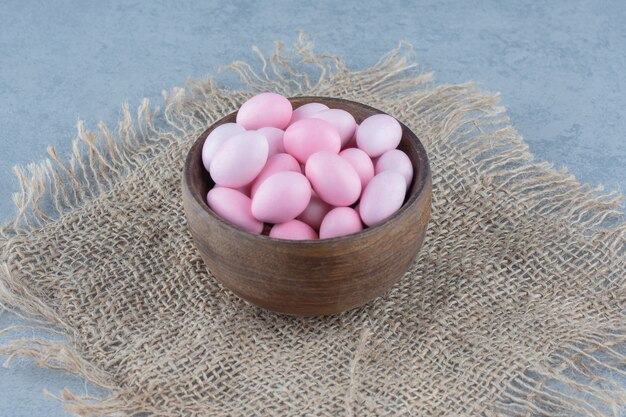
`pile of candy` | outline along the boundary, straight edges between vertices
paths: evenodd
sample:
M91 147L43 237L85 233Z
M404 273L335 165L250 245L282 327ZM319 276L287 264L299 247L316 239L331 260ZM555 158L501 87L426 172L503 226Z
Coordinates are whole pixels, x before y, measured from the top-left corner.
M401 140L402 130L398 121L389 115L379 114L366 118L359 126L349 112L339 109L331 109L320 103L310 103L293 110L290 102L283 96L269 92L256 95L245 102L238 111L235 123L221 124L209 134L203 146L202 155L203 163L216 185L207 195L208 206L224 219L239 228L258 235L263 232L264 224L270 224L269 236L282 239L302 240L331 238L359 232L365 227L377 225L395 213L403 204L407 190L413 178L413 167L407 155L396 148Z

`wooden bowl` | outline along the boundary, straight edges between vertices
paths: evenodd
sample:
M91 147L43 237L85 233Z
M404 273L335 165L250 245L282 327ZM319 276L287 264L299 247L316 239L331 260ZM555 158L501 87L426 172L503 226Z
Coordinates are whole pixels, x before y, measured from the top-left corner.
M402 124L403 135L399 148L407 154L413 163L414 177L403 206L390 218L381 224L352 235L322 240L292 241L272 238L243 231L222 220L206 204L206 194L215 185L201 162L202 146L209 133L220 124L235 121L236 113L232 113L214 124L199 137L189 151L183 171L183 202L189 230L204 261L217 280L240 297L263 308L286 314L308 316L333 314L360 306L381 295L403 276L416 256L423 242L430 213L431 201L431 173L426 152L416 135ZM319 97L296 97L289 99L295 108L310 102L321 102L332 108L344 109L352 114L358 123L369 116L383 112L366 105L342 99Z

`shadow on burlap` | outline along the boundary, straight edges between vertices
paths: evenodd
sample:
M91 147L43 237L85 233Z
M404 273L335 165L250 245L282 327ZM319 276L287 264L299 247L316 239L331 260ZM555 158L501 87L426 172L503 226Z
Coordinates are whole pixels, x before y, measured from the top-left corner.
M569 174L533 159L522 139L509 124L496 96L476 90L473 85L435 85L431 74L417 73L408 45L402 44L369 69L351 72L338 57L314 53L305 36L289 52L277 51L254 67L242 61L228 67L239 72L251 91L231 91L218 88L213 80L195 81L164 95L164 110L152 110L145 101L133 117L126 106L117 133L103 125L91 132L80 123L71 158L63 159L51 148L49 160L16 170L23 190L16 197L18 215L4 227L0 247L0 303L39 322L34 327L62 333L68 342L40 339L16 339L0 349L3 355L33 357L39 365L65 370L111 390L107 398L81 397L65 390L57 398L78 415L130 415L143 412L159 415L550 415L620 415L626 404L625 376L626 235L618 196L582 185ZM186 229L180 194L182 161L194 138L214 121L231 112L255 92L272 90L286 95L336 96L363 102L392 114L414 130L428 149L433 171L433 211L423 250L401 282L382 297L361 308L335 316L310 319L281 316L247 304L219 285L205 268Z

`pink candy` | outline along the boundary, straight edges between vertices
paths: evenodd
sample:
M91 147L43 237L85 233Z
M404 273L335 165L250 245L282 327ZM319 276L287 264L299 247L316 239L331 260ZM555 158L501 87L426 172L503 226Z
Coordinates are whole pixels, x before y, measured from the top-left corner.
M287 171L274 174L267 178L258 188L252 199L252 203L251 210L254 217L261 221L269 223L283 223L294 219L304 211L310 201L311 195L311 189L310 184L306 177L300 173Z
M357 201L361 192L361 182L359 176L350 163L335 153L324 151L313 154L308 160L305 169L306 176L312 184L313 188L320 198L327 203L336 206L349 206Z
M235 123L226 123L217 127L209 134L204 143L202 151L202 158L204 167L208 172L210 169L210 164L213 158L222 145L230 138L239 133L245 132L245 130L242 126Z
M400 173L405 178L407 189L411 183L413 176L413 166L408 156L403 152L397 149L392 150L388 151L381 155L376 162L375 169L375 173L378 174L384 171L394 171Z
M297 121L308 118L321 111L330 109L326 105L319 103L310 103L302 105L293 111L291 119L290 124L292 124Z
M389 115L383 114L379 114L368 117L360 124L356 134L356 139L358 147L363 150L371 157L377 157L388 151L396 148L400 142L402 135L402 129L398 121Z
M264 223L270 223L269 236L276 239L303 240L327 239L357 233L365 227L378 225L392 216L404 203L407 190L413 179L413 164L406 154L396 148L402 137L402 126L391 116L379 114L363 119L359 125L351 114L342 109L330 109L322 103L309 103L294 109L286 98L274 93L262 93L251 98L242 105L237 114L236 123L226 123L214 129L205 140L202 151L202 162L216 184L207 194L207 203L216 214L240 229L257 234L263 233Z
M337 237L359 232L364 228L359 214L353 209L349 207L337 207L332 210L326 215L321 223L319 237L322 239Z
M287 98L275 93L268 92L259 94L249 99L242 105L237 114L236 122L248 130L259 129L265 127L274 127L280 129L284 129L288 126L293 113L291 104Z
M359 211L362 222L371 227L377 225L391 216L401 207L405 197L406 189L406 183L404 177L399 173L392 171L384 171L372 178L362 195L359 205Z
M345 110L337 109L329 109L314 113L311 117L314 118L326 121L332 125L337 131L340 137L342 146L348 143L352 138L356 130L356 122L353 116Z
M214 187L207 193L207 202L210 208L216 212L221 217L233 224L246 231L257 234L261 234L263 227L263 223L254 218L251 211L251 201L248 197L236 190L223 187Z
M313 192L309 204L306 208L298 217L299 220L301 220L317 230L319 230L321 224L326 214L334 207L320 199L315 192Z
M268 158L276 154L285 152L283 143L284 131L280 129L273 127L265 127L257 130L260 133L265 137L268 143Z
M269 236L275 238L293 240L313 240L318 239L318 234L310 225L298 220L292 220L284 223L274 225L270 231Z
M339 155L351 165L359 176L361 184L361 188L364 189L368 183L374 176L374 166L369 156L363 151L357 148L349 148L342 151Z
M268 152L268 146L267 141L263 135L257 132L251 131L247 131L238 134L226 141L219 149L211 161L210 168L210 173L215 183L222 186L235 188L243 186L253 181L263 168L267 160Z
M265 166L251 185L250 194L253 197L260 185L270 176L278 172L289 171L301 173L300 165L298 163L291 155L284 153L279 153L269 158Z
M285 150L296 158L300 162L304 164L312 154L322 151L327 151L337 154L341 148L341 140L338 132L331 124L325 121L317 119L303 119L289 126L285 132L284 137L284 144Z

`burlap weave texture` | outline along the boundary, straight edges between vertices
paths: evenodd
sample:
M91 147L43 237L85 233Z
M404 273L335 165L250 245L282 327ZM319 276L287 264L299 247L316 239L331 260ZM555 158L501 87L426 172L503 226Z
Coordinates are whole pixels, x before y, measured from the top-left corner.
M90 132L80 125L71 160L65 161L51 148L49 160L17 171L24 191L15 197L19 215L4 228L0 244L0 303L40 321L42 327L63 333L69 342L18 339L0 349L0 354L34 357L41 365L65 369L111 390L108 398L83 398L66 391L59 396L69 410L81 415L130 415L145 412L156 415L242 416L489 415L619 415L626 405L624 344L626 340L626 231L620 210L620 197L579 183L570 175L535 160L498 105L498 97L477 90L473 85L435 85L430 74L417 74L406 44L386 55L373 68L351 72L338 57L314 53L304 37L288 52L278 51L255 67L243 62L232 63L250 89L243 92L220 89L213 80L192 82L165 95L164 110L152 110L144 102L134 117L127 109L116 133L105 126ZM433 214L423 249L402 281L382 297L361 308L331 317L299 318L282 316L250 306L219 285L205 268L186 229L180 190L183 159L195 137L214 121L231 112L254 92L271 90L288 95L334 96L359 101L386 111L412 128L427 147L433 170Z

